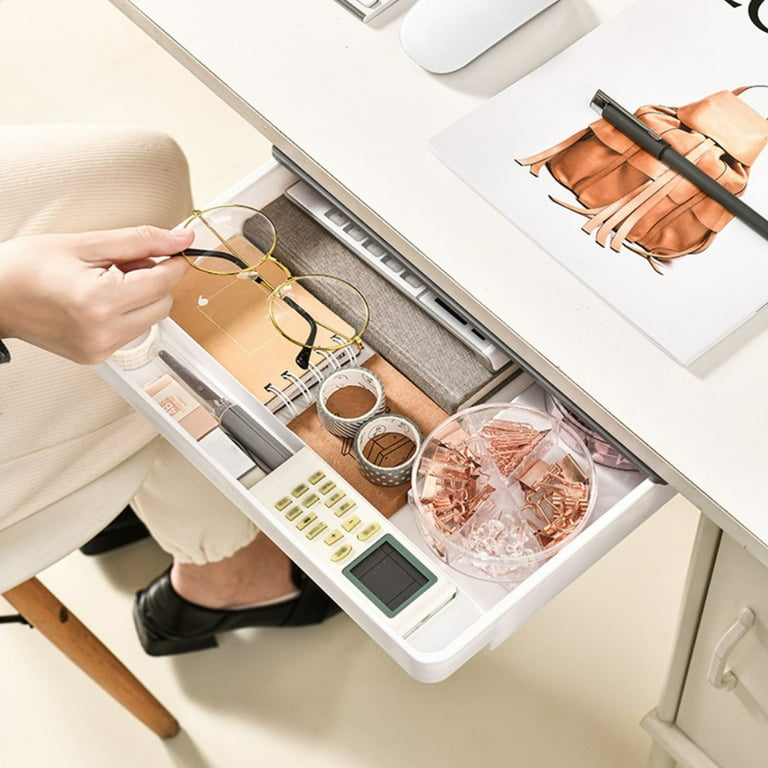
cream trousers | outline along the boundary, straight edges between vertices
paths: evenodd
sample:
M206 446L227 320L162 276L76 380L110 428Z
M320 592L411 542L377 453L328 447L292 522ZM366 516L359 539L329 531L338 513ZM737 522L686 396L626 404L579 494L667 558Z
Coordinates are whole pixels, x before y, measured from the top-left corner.
M101 476L152 441L157 443L157 457L147 477L136 479L139 490L131 504L163 548L180 561L200 564L220 560L251 542L258 532L251 522L162 438L91 370L16 340L6 340L13 361L0 369L0 529L29 516ZM0 127L0 241L31 234L84 231L147 224L170 228L185 218L192 207L186 159L174 141L164 134L145 130L107 126L60 126Z

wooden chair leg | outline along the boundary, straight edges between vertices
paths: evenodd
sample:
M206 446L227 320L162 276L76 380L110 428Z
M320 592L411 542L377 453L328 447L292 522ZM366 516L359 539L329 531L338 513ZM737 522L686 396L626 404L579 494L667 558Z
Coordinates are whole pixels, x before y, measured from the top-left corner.
M167 738L175 736L179 731L178 722L118 659L36 578L32 578L4 593L5 599L29 622L107 692L160 737Z

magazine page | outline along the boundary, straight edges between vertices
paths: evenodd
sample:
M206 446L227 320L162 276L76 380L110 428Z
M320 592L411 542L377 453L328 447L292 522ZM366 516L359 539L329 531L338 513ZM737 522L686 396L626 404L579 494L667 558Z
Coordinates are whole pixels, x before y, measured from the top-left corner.
M734 218L674 172L670 172L605 123L590 103L600 89L630 112L643 111L643 122L651 123L671 142L682 142L680 152L712 174L764 217L768 217L768 150L765 145L768 87L742 87L768 85L768 30L759 17L763 0L640 0L434 138L430 146L440 159L472 188L676 360L687 366L768 303L768 241L739 218ZM560 144L561 149L532 167L521 163Z

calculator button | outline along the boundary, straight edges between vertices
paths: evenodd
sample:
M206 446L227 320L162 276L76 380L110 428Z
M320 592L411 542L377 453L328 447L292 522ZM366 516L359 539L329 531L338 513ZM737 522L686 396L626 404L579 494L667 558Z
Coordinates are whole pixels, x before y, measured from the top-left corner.
M350 499L344 502L343 502L335 513L337 516L341 516L346 513L350 511L356 507L356 501Z
M309 486L305 483L301 483L292 490L291 493L294 498L297 498L301 496L309 490Z
M336 486L335 482L328 480L319 486L318 490L320 494L325 495L332 491Z
M381 526L378 522L372 522L368 524L358 533L357 538L361 541L365 541L372 537L375 533L379 531Z
M286 496L280 499L275 503L275 507L278 511L282 511L288 507L292 503L292 499Z
M325 502L326 507L330 508L334 506L338 502L346 495L343 491L337 490L328 497Z
M331 556L331 562L338 562L342 560L346 557L351 553L352 549L351 545L347 544L344 544L335 551Z
M327 524L321 521L315 525L305 534L307 538L311 540L315 538L327 528Z
M324 539L324 543L329 546L331 546L343 538L344 534L337 529L333 529Z
M294 520L302 513L302 509L298 505L294 505L285 513L285 517L290 521Z
M300 530L303 530L309 526L313 522L317 519L317 515L313 513L309 513L302 517L295 526Z
M342 523L342 527L348 532L353 530L360 522L360 518L356 516L353 516L348 519Z
M318 495L314 493L304 499L302 503L303 503L304 507L309 508L318 502L320 499Z
M315 485L323 479L325 478L325 474L322 470L318 470L310 475L308 482L313 485Z

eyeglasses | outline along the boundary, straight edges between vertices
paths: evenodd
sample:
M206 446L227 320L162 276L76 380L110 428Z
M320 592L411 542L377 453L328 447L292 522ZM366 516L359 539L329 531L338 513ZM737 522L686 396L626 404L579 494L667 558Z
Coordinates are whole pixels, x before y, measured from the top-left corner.
M246 205L232 204L196 210L181 226L195 228L195 241L182 254L191 267L206 274L252 281L268 294L267 305L272 326L288 341L300 347L295 364L303 370L309 369L311 351L334 351L352 345L362 348L362 336L369 326L370 312L364 296L356 287L339 277L315 274L294 276L287 266L274 257L277 244L277 231L272 221L262 211ZM267 278L264 273L276 272L281 279ZM232 266L222 269L222 260Z

